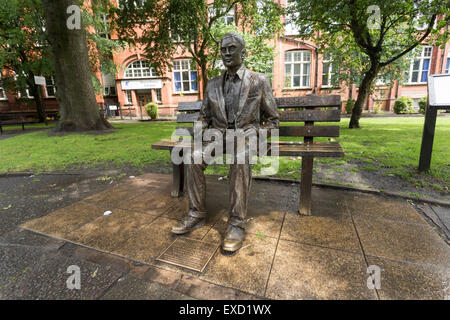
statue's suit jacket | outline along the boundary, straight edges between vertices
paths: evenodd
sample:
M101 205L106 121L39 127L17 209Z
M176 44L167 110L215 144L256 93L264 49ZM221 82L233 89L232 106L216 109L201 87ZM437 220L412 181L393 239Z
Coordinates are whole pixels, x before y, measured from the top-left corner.
M257 132L262 127L270 129L279 127L279 115L269 79L266 75L248 70L245 67L239 97L239 104L235 120L235 128L245 130L254 128ZM210 128L214 128L223 131L228 128L228 124L224 96L223 87L226 71L220 76L209 80L198 120L202 122L203 129Z

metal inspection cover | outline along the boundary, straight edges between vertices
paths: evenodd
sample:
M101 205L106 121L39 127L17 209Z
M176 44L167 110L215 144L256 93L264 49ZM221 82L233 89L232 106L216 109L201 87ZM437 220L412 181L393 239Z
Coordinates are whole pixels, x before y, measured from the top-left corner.
M206 242L199 240L182 237L178 237L156 260L195 271L202 272L216 251L220 244Z

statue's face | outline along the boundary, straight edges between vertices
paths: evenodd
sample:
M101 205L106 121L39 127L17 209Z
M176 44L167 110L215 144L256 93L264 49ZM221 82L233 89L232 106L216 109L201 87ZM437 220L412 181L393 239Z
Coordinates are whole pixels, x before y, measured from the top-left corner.
M235 68L241 66L243 62L245 52L243 46L237 41L232 37L227 37L222 40L221 45L221 55L223 63L226 68Z

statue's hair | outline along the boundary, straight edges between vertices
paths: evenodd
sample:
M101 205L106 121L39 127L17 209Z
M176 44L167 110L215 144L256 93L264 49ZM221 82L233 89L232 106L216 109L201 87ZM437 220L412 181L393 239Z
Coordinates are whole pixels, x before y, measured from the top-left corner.
M224 35L221 42L225 39L230 37L237 41L244 49L245 47L245 41L241 34L235 33L228 33Z

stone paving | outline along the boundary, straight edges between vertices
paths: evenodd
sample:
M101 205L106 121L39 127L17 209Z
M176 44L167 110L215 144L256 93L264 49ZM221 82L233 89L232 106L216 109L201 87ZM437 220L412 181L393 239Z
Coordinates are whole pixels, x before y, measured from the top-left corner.
M248 235L243 248L234 255L224 254L218 250L202 273L192 271L157 261L158 255L177 238L169 232L171 227L184 216L188 207L186 197L177 199L170 197L171 176L151 173L126 180L116 185L38 218L22 223L23 233L13 233L13 237L33 238L33 243L45 243L36 250L20 251L20 258L12 245L4 248L9 264L17 264L16 269L23 269L22 273L10 276L21 280L0 282L2 298L31 298L132 299L332 299L442 299L450 295L450 247L409 202L359 193L313 187L313 216L297 215L298 185L278 182L253 181L248 214L249 222ZM226 227L228 199L228 182L208 175L207 184L209 217L206 226L197 229L185 236L219 244ZM72 264L79 265L85 285L76 294L65 289L66 268ZM380 289L369 289L367 268L374 265L381 268ZM49 283L50 288L61 287L61 292L57 294L33 283L38 281ZM30 269L23 260L38 259L38 263ZM51 264L57 275L50 275L42 269ZM15 239L17 249L21 246L21 239ZM43 259L38 250L48 251ZM104 216L106 210L111 210L112 214ZM39 292L33 292L34 287L41 288Z

